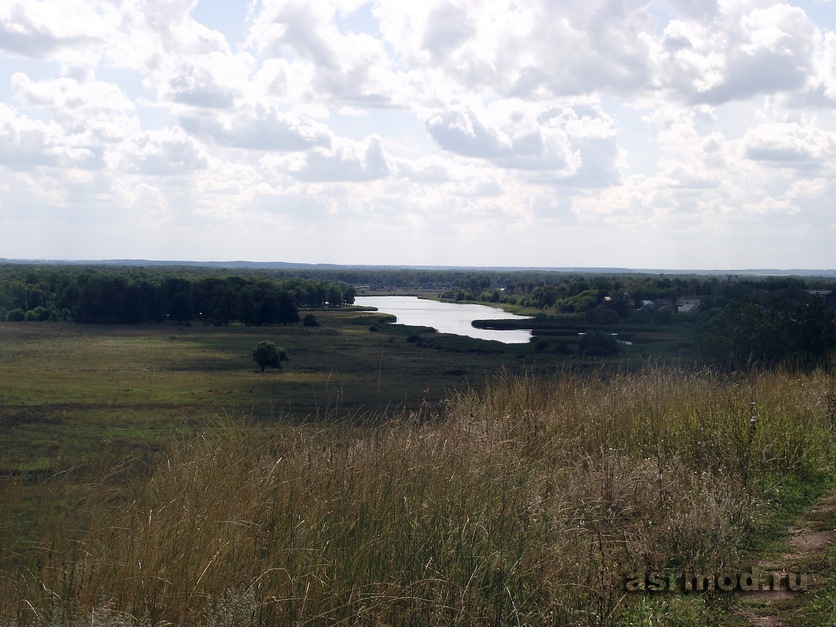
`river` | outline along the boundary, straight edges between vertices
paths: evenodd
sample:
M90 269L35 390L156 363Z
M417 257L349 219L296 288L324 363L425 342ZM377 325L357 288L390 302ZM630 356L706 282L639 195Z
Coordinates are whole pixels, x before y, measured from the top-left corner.
M510 344L515 343L527 343L531 337L531 331L524 329L500 330L478 329L472 326L473 320L520 319L529 319L497 308L473 304L446 303L409 296L357 296L354 305L374 307L381 312L396 316L398 324L413 326L432 327L439 332L459 335L486 340L492 340Z

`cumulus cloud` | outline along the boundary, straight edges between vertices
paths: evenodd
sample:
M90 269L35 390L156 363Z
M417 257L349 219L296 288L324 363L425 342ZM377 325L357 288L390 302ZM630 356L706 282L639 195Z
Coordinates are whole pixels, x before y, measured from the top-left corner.
M464 8L445 1L431 9L427 15L422 47L430 52L433 56L443 58L452 51L459 47L476 34L476 29L473 22L473 16Z
M745 147L745 156L749 159L795 168L811 168L820 167L823 163L836 161L836 133L827 133L815 128L805 127L797 123L775 123L763 124L748 131L743 139Z
M573 141L573 147L578 155L579 165L571 175L552 181L557 184L568 186L592 188L602 188L617 184L621 181L621 163L622 155L615 138L578 138Z
M735 12L733 3L723 21L714 20L705 22L672 20L665 29L661 44L664 51L660 64L665 74L667 83L689 101L718 104L732 100L746 99L758 94L768 94L797 89L804 85L813 65L817 30L802 9L781 4Z
M22 171L39 166L60 167L66 169L98 169L104 166L105 162L106 147L84 131L68 134L62 126L52 120L48 123L19 114L9 106L0 103L0 163L11 169Z
M185 115L180 118L180 123L183 128L197 136L206 137L223 146L246 149L270 151L295 151L306 150L316 147L329 147L331 143L331 134L326 127L312 120L297 118L269 108L258 107L254 110L223 116Z
M427 120L427 129L441 147L461 155L486 159L505 167L526 170L574 171L576 158L566 135L560 128L538 127L525 122L520 118L507 120L503 127L485 124L476 113L467 109L452 109L435 114Z
M207 68L198 68L184 64L175 75L168 80L168 87L170 91L170 98L175 102L200 107L225 109L231 107L234 103L236 94L234 90L217 84L211 71Z
M651 28L646 14L639 10L644 3L623 2L615 4L597 0L582 2L509 4L496 0L483 2L436 0L403 7L382 3L374 8L382 33L404 66L436 82L440 76L451 82L443 87L455 92L480 92L536 98L577 94L604 89L635 89L647 84L652 72L645 32ZM420 91L414 95L421 98L434 96Z
M390 102L392 73L383 42L366 32L344 31L337 27L337 5L330 3L286 2L269 1L261 3L260 9L253 19L248 43L266 57L277 57L303 67L307 76L307 91L319 94L336 101L384 105Z
M92 80L79 80L66 76L51 80L33 81L25 74L18 72L11 75L11 85L19 102L30 106L54 109L57 116L72 110L79 110L89 115L96 111L111 110L135 111L135 105L116 84Z
M648 250L712 250L724 232L730 241L764 217L832 228L836 172L836 32L823 17L829 5L767 0L540 0L512 3L502 0L427 0L423 2L260 0L236 11L236 24L223 23L228 3L203 4L201 0L7 0L0 7L0 204L30 203L48 220L50 208L120 206L127 224L141 214L150 222L213 225L206 231L249 240L271 230L284 227L307 255L306 233L322 232L327 221L344 241L364 241L371 221L387 235L388 251L422 246L416 235L458 234L475 241L489 232L519 233L518 241L584 240L582 228L601 233L599 221ZM798 251L818 232L797 227ZM521 245L518 253L536 265L537 246ZM665 240L665 247L652 247L649 232ZM107 212L89 211L91 222Z
M381 139L375 135L359 144L350 144L340 143L331 151L313 151L306 154L303 161L292 170L292 175L297 179L303 181L369 181L387 177L391 170Z
M512 103L505 105L496 105L478 115L472 110L459 108L438 113L427 120L427 128L440 147L460 155L482 159L502 168L531 173L527 179L535 183L579 187L603 187L617 183L621 179L622 152L618 146L615 127L611 119L598 107L581 106L541 108ZM483 122L483 118L490 119L491 123Z
M413 161L409 160L403 159L397 161L397 171L400 176L414 182L430 184L436 183L443 183L452 180L452 177L449 165L446 161L438 157L425 157Z
M122 29L140 37L140 47L136 46L136 42L124 41L110 42L119 50L130 54L126 55L132 60L131 51L140 58L152 56L161 52L167 55L182 56L200 56L214 53L229 54L231 49L223 34L207 27L191 18L190 13L198 0L178 0L171 2L159 2L155 0L123 0L119 8ZM156 49L147 47L149 40L158 45Z
M0 7L0 49L21 56L42 59L51 57L66 49L97 46L103 43L104 39L100 30L104 28L103 13L112 13L111 8L106 6L100 8L83 1L73 0L56 4L38 0L27 1L11 0Z
M129 167L143 174L171 176L190 174L206 168L208 164L208 159L205 149L196 140L177 128L171 128L147 133L137 141L136 151L132 156Z
M60 129L54 124L48 124L22 116L18 116L15 110L4 104L0 103L0 162L7 167L17 170L24 170L38 166L53 166L59 164L59 156L56 144L56 137L60 136Z

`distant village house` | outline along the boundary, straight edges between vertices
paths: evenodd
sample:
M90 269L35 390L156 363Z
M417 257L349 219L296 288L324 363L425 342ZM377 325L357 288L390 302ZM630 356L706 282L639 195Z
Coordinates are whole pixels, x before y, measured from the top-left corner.
M694 313L698 311L702 302L702 296L683 296L677 299L677 311L680 313Z

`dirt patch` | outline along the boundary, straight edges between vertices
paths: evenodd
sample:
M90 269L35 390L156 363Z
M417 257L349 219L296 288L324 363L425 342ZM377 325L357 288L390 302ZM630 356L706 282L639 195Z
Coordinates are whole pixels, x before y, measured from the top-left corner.
M789 540L789 544L792 551L787 557L794 557L802 553L808 553L825 548L831 544L833 535L831 531L812 531L808 529L798 530Z
M804 575L803 589L815 588L818 579L823 573L810 568L810 564L829 547L836 543L836 492L828 494L806 513L800 527L790 529L785 552L780 559L780 565L774 561L762 561L756 568L763 571L798 573ZM784 616L791 611L800 593L783 586L780 590L746 595L742 614L754 625L762 627L780 627L785 625Z

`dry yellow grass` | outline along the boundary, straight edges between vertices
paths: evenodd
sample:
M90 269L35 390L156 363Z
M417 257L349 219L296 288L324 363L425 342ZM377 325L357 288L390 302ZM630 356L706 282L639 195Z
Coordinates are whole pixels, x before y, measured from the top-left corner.
M761 373L726 381L712 374L650 368L641 374L560 374L551 378L495 376L481 392L463 391L443 406L381 421L368 415L368 426L280 425L266 438L229 420L162 453L147 480L131 490L106 479L90 487L85 500L39 531L32 544L21 544L12 534L14 520L4 520L0 539L0 620L26 624L92 622L103 615L110 622L161 624L608 624L643 605L624 593L624 577L633 572L740 565L742 549L783 484L829 472L833 449L832 375ZM14 499L14 485L6 484L3 499Z

